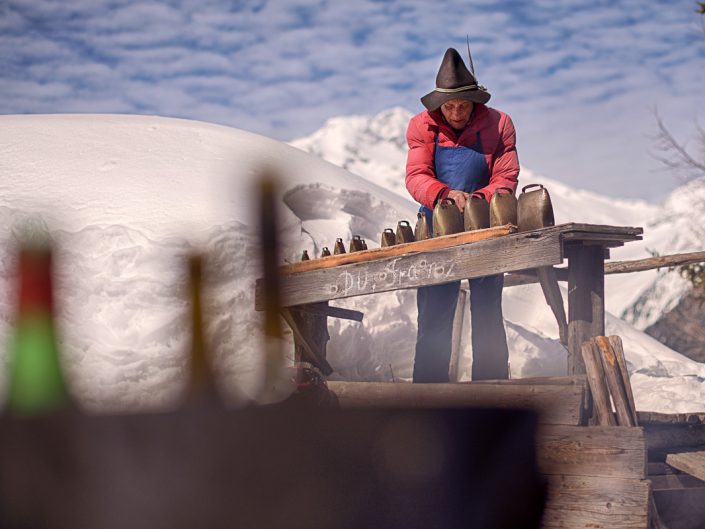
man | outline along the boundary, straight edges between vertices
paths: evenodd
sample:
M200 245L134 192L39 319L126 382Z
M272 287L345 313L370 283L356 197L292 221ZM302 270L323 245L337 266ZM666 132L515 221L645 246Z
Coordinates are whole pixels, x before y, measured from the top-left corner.
M432 222L431 211L437 201L447 197L452 198L462 213L469 194L476 191L482 193L488 202L499 187L516 189L519 166L515 145L515 129L508 115L486 106L490 95L467 68L458 52L451 48L446 52L436 78L436 88L420 100L427 110L412 118L407 129L408 155L406 170L406 187ZM413 377L414 382L447 382L451 352L452 324L460 286L460 281L446 284L419 288L417 297L418 313L418 332ZM472 379L503 379L508 377L508 352L501 305L503 274L470 280L473 361Z

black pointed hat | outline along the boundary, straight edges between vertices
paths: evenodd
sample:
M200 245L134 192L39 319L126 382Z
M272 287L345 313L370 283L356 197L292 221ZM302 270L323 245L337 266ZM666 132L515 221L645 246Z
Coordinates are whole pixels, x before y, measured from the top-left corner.
M457 50L449 48L445 53L436 78L436 87L433 91L421 98L422 104L430 111L436 110L445 102L454 99L461 99L483 104L489 101L491 96L484 86L479 85L473 73L469 71Z

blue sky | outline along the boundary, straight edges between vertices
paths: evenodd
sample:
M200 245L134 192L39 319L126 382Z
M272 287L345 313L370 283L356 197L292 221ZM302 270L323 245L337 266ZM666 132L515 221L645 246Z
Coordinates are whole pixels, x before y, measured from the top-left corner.
M334 115L371 114L398 105L415 112L423 110L418 99L432 89L440 60L447 46L463 50L469 33L478 78L493 95L490 105L508 112L516 123L521 163L534 171L579 187L601 191L609 195L659 200L679 182L655 161L656 109L677 138L694 146L697 119L705 123L703 106L705 79L705 28L692 0L601 1L597 0L453 1L176 0L163 2L107 0L0 0L0 113L139 113L189 118L224 124L285 140L309 134Z

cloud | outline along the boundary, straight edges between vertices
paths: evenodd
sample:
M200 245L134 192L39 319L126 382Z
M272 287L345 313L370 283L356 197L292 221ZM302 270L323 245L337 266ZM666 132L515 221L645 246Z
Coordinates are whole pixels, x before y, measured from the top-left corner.
M0 113L53 112L134 112L200 119L247 129L284 140L310 133L334 115L374 113L397 105L420 111L419 97L431 90L444 49L453 45L462 51L469 33L478 76L493 94L492 103L512 113L522 139L521 162L536 171L595 189L610 181L616 193L655 198L661 192L619 183L630 170L646 180L654 162L648 155L648 133L655 126L649 109L658 105L673 127L686 128L700 102L704 82L705 40L689 0L615 3L604 0L556 0L459 2L440 0L430 5L422 0L335 2L320 0L264 0L240 3L211 0L129 1L123 0L5 1L0 9ZM621 159L615 145L624 150Z

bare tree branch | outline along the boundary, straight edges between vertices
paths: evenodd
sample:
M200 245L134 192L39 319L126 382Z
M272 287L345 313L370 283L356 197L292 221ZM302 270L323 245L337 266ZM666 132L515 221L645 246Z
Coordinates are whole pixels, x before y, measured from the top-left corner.
M696 122L696 128L698 132L698 142L703 155L701 160L690 154L683 143L680 143L672 134L656 111L656 118L658 129L658 133L655 139L660 154L654 154L654 157L675 174L681 181L686 182L699 178L705 177L705 130Z

